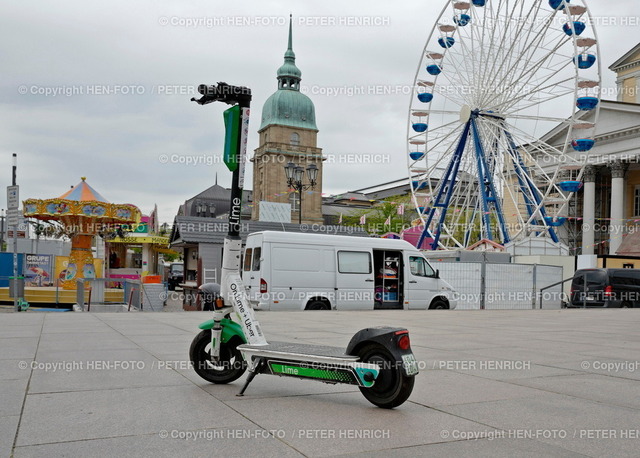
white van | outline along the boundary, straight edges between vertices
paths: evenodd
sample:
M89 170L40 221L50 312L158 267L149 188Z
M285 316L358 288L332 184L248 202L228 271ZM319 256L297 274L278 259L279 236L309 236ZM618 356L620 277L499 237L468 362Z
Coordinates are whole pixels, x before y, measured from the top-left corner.
M253 307L259 310L315 310L398 309L452 309L456 307L455 291L431 266L418 250L408 242L399 240L267 231L250 234L247 239L243 261L243 280Z

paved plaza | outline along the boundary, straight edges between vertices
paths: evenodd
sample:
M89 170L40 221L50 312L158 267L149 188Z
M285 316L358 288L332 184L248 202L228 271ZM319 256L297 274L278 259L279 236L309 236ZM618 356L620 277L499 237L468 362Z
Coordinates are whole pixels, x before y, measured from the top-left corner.
M243 398L235 397L245 377L227 386L207 384L189 367L187 353L198 324L211 316L206 312L148 313L1 313L0 318L0 457L187 456L331 456L339 455L387 456L505 456L637 456L640 445L640 310L561 310L557 311L477 311L263 312L258 315L268 339L345 346L356 331L367 326L387 325L406 326L410 330L413 349L422 369L410 400L393 411L373 407L354 387L258 375Z

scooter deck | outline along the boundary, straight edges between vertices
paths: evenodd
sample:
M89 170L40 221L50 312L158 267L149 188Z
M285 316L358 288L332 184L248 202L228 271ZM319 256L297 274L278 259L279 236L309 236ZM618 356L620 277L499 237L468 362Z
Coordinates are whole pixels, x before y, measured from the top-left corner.
M266 345L251 345L247 344L239 345L238 349L242 352L254 357L278 358L290 360L305 361L333 364L356 362L360 359L358 356L350 355L346 355L343 348L330 346L307 344L284 342L271 342Z

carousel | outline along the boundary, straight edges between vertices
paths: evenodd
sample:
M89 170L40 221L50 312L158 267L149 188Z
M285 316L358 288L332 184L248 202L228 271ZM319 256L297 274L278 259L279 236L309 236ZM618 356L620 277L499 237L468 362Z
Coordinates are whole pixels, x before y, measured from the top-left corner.
M71 290L76 289L78 279L96 279L96 271L92 249L93 236L117 233L120 229L120 225L138 223L141 218L141 212L136 206L129 204L114 204L110 203L86 182L86 177L82 177L81 182L57 198L49 199L28 199L23 202L24 216L44 221L57 223L63 234L70 238L72 245L67 267L61 280L62 289Z

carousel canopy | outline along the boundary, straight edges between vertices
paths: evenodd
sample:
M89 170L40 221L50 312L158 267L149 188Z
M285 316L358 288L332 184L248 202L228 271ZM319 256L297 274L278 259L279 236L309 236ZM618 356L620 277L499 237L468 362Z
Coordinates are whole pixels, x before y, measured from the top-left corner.
M99 193L86 183L86 178L82 177L81 182L58 198L48 199L28 199L23 202L24 216L45 220L56 220L69 223L82 219L84 221L99 221L103 223L137 223L141 217L140 211L136 206L129 204L111 204Z
M58 198L62 199L78 201L93 201L109 203L106 199L86 182L86 177L81 177L82 181L77 185L73 187Z

